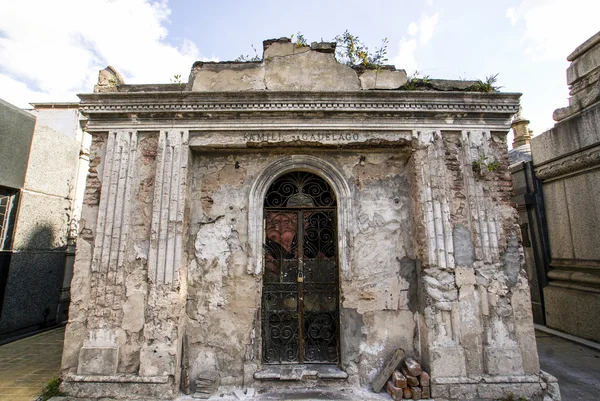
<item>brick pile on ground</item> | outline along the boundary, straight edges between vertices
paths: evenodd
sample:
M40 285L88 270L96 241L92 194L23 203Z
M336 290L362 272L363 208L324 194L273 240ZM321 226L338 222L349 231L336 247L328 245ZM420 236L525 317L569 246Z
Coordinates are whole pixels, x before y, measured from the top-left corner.
M398 368L393 372L388 381L386 387L393 400L411 399L415 400L426 399L430 398L430 377L428 373L422 370L420 364L411 358L405 358L400 364Z

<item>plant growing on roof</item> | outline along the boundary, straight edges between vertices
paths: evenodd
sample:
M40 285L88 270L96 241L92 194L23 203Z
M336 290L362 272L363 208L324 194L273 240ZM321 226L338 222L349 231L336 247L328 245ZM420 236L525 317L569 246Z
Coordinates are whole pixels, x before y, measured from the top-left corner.
M293 41L294 40L294 36L296 36L296 43L295 41L296 47L308 47L308 45L307 41L304 36L299 30L296 35L292 34L289 38Z
M175 74L171 79L170 77L170 82L178 85L180 91L182 92L184 88L184 81L183 83L181 74Z
M242 54L235 59L233 60L236 62L258 62L262 60L262 59L258 54L257 50L256 49L252 44L251 46L255 54L254 56L246 55Z
M381 70L384 63L388 61L387 54L387 47L389 42L387 37L382 39L381 46L375 50L375 52L371 58L371 63L376 66L377 71Z
M389 43L387 38L382 39L381 46L376 49L374 53L370 53L368 47L361 41L359 37L346 30L342 35L338 35L333 39L337 43L336 52L336 57L338 61L353 67L361 67L371 69L381 70L384 63L388 61L387 56L387 47Z
M179 86L183 85L182 79L180 74L176 74L169 80L173 83L181 85Z
M405 90L416 90L426 88L430 88L431 84L429 81L429 76L419 77L420 73L419 71L413 71L415 72L408 77L408 81L402 86L398 89Z
M485 92L486 93L494 92L498 92L501 86L496 86L497 81L498 73L485 77L485 80L480 80L476 83L465 89L467 91Z
M383 69L384 63L388 61L387 53L389 42L387 38L382 39L380 47L376 48L374 53L369 52L368 47L362 43L358 36L355 36L347 30L342 35L338 35L332 40L337 43L336 50L336 59L340 62L355 68L372 69L379 71ZM257 62L262 60L258 54L254 46L251 47L256 55L252 56L243 54L237 57L234 61L239 62ZM295 47L305 47L309 46L308 41L299 30L297 33L290 36L291 41L295 39Z

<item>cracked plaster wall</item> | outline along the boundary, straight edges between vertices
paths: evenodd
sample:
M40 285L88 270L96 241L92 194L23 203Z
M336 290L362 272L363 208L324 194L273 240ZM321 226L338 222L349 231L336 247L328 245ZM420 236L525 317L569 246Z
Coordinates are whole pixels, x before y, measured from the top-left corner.
M189 261L186 341L190 377L192 384L199 373L219 370L222 384L250 385L254 371L260 366L261 333L260 308L262 285L261 276L248 273L249 254L247 208L250 191L255 180L269 164L283 155L278 152L263 152L259 154L194 153L191 178L189 254L195 256ZM407 161L406 151L395 152L365 152L363 162L356 153L338 152L312 155L326 159L339 168L350 187L352 196L351 271L348 277L341 277L341 362L355 384L368 384L387 356L400 346L409 354L417 356L415 314L416 308L410 294L416 294L416 277L412 242L411 201L406 167Z
M539 373L526 277L523 268L515 212L509 202L511 189L502 133L450 131L417 134L412 144L385 150L314 151L309 154L330 162L348 185L351 204L348 238L349 270L340 275L341 364L353 385L367 385L397 347L422 360L435 378ZM98 236L107 229L101 217L103 191L115 192L106 181L117 164L108 156L119 142L108 135L95 135L79 242L70 321L63 360L63 370L95 374L129 373L143 376L178 375L180 359L192 384L201 373L219 371L222 385L253 385L253 373L261 367L261 275L248 268L251 256L248 208L252 187L267 167L289 154L280 149L227 152L199 151L190 153L189 174L184 174L183 244L180 277L171 283L158 280L147 268L153 247L154 222L160 213L157 179L163 189L170 175L156 176L166 155L160 155L167 137L149 133L121 136L129 150L132 170L123 169L123 177L130 177L129 195L116 190L128 199L130 216L115 270L104 271ZM500 162L497 169L477 169L473 162L483 158ZM103 364L95 366L89 361L100 359Z

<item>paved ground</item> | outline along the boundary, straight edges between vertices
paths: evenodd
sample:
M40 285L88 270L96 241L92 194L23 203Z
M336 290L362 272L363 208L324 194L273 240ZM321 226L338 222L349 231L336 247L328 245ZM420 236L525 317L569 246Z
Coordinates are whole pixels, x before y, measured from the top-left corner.
M59 375L60 363L62 351L62 343L64 335L64 327L46 332L0 346L0 401L34 401L42 391L48 381Z
M600 351L536 330L536 336L541 369L557 377L563 401L600 401Z
M0 401L35 401L47 382L58 375L64 334L64 328L60 328L0 346ZM600 351L536 330L536 335L541 368L558 378L563 401L600 401ZM301 399L331 399L328 394L305 394L310 397ZM347 394L348 399L354 399L358 394ZM373 397L379 399L379 395L372 394ZM186 401L189 397L180 397ZM276 400L281 398L267 398Z

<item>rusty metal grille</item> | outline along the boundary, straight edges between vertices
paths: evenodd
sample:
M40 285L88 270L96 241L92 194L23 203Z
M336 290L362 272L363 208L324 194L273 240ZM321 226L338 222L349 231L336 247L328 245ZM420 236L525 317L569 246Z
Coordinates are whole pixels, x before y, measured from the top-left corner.
M336 203L334 193L326 182L316 175L306 172L295 172L277 179L271 186L265 199L265 236L264 251L265 271L263 279L262 312L263 352L263 362L271 364L294 363L339 363L339 320Z

